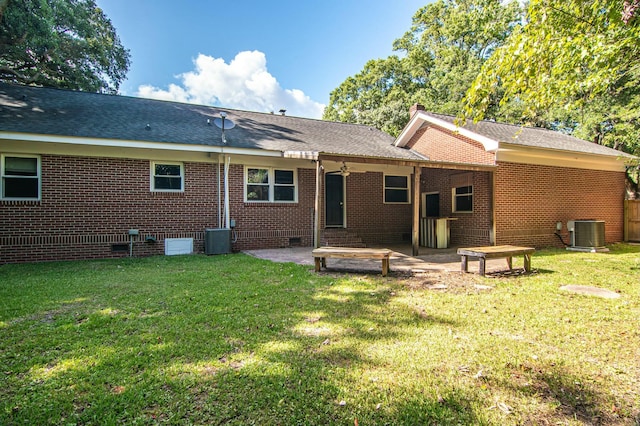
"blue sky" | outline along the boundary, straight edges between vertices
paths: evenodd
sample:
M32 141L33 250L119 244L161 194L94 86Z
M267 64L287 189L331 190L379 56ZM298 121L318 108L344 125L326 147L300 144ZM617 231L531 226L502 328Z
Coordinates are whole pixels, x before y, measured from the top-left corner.
M284 107L289 115L319 118L331 92L347 78L361 71L368 60L387 57L392 54L392 42L410 29L412 15L429 1L405 0L395 2L376 0L265 1L239 0L231 2L199 0L96 0L112 22L124 46L130 50L132 63L126 80L120 87L121 94L204 104L264 112L277 111Z

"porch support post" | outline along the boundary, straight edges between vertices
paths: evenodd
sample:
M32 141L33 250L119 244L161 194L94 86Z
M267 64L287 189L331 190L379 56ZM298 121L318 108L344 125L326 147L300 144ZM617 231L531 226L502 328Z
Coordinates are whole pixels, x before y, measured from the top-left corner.
M495 170L490 172L490 192L491 190L490 199L490 207L491 223L489 231L489 245L496 245L496 199L495 201L496 193L496 174Z
M421 166L414 166L413 181L413 195L412 224L412 256L419 256L419 239L420 197Z
M314 229L313 240L314 248L320 248L320 222L319 218L320 196L321 189L322 167L322 163L320 159L316 159L316 188L315 192L314 213Z

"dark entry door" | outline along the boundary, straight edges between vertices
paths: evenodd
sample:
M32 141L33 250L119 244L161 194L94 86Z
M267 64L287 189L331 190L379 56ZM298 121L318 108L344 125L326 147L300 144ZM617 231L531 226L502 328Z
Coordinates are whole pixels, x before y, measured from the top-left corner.
M339 174L327 174L325 177L325 193L326 215L326 227L343 227L344 223L344 193L343 176Z
M439 196L439 192L434 194L426 194L426 205L425 207L426 217L439 217L440 215Z

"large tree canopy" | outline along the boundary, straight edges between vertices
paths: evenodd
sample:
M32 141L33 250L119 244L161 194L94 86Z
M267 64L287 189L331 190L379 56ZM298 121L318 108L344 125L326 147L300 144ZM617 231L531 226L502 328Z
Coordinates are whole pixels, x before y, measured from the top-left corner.
M111 22L93 0L0 0L0 80L12 82L81 90L115 93L126 75L130 62L129 52L122 45Z
M516 102L522 106L522 121L532 121L553 128L561 127L583 138L635 153L640 153L640 21L635 15L639 2L618 0L531 0L528 7L525 23L514 31L504 45L497 49L485 63L467 95L465 110L467 116L477 120L483 118L497 103Z
M372 60L367 62L363 70L353 77L349 77L337 88L332 92L329 106L324 111L323 119L328 120L370 125L391 134L397 134L407 122L408 107L411 103L411 95L425 86L408 71L406 62L394 55L386 59Z
M368 124L396 136L408 120L408 109L411 104L420 103L431 111L454 114L461 112L463 97L485 61L497 47L502 44L521 17L517 2L508 3L498 0L439 0L418 10L414 16L410 30L394 43L394 49L404 55L369 61L361 72L354 77L350 77L331 93L329 104L325 110L324 119Z
M471 83L477 75L484 61L489 58L493 51L505 41L513 28L521 17L517 2L505 2L498 0L439 0L418 10L414 16L411 28L404 36L394 42L394 50L406 52L406 61L412 73L424 86L420 92L413 94L414 99L423 104L427 109L444 113L455 113L460 111L460 103Z

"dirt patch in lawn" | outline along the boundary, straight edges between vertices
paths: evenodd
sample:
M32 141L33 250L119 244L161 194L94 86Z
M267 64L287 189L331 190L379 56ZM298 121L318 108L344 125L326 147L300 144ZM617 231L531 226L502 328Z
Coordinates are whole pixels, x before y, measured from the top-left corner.
M444 292L450 292L459 293L489 291L493 289L493 286L489 285L477 275L467 273L436 270L416 273L405 273L407 274L397 273L397 276L404 285L411 289Z

